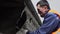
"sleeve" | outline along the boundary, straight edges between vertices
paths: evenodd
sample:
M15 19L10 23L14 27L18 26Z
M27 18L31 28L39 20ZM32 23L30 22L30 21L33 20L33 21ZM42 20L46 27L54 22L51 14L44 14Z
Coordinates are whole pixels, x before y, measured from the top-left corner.
M59 18L55 15L51 15L45 19L43 23L45 23L43 25L39 27L36 31L30 32L28 33L31 34L48 34L52 32L57 26L59 22Z

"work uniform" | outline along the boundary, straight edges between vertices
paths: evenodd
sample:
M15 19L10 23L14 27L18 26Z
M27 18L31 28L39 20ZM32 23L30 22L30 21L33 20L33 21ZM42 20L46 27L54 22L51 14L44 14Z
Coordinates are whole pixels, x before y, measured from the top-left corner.
M60 21L58 13L54 13L54 10L50 10L46 15L45 13L43 24L36 30L32 32L28 32L28 34L54 34L55 31L59 31L58 34L60 31L59 32L60 28L60 24L59 21ZM53 11L53 12L52 13L52 11Z
M51 33L53 34L60 34L60 21L56 29L57 30ZM59 21L60 19L60 14L55 10L51 10L48 12L51 12L55 14L59 17Z

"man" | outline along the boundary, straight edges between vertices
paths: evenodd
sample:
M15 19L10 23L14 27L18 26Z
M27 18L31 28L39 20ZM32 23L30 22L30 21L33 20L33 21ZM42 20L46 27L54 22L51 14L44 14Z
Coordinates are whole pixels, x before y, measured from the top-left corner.
M42 16L40 17L44 17L44 20L42 25L36 30L32 32L27 32L27 34L54 34L54 33L56 30L58 34L59 33L60 27L59 19L60 21L58 14L56 13L51 12L53 11L49 11L52 9L49 9L49 4L47 2L43 1L39 1L36 6L37 6L38 13ZM56 34L56 33L55 32L55 34Z

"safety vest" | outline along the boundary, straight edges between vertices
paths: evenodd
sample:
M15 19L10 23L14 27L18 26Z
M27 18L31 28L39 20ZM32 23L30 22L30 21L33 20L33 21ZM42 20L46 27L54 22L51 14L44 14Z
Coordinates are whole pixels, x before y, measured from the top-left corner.
M48 12L51 12L57 15L58 15L59 19L60 18L60 14L55 10L51 10ZM60 34L60 28L59 28L54 32L51 33L53 34Z

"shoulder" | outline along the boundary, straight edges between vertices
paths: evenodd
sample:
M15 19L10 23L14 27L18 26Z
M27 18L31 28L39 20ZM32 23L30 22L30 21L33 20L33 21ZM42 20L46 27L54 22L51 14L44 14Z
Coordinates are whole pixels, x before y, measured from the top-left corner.
M49 18L54 19L52 18L59 19L57 15L53 13L50 13L50 12L46 14L45 17L45 18Z

